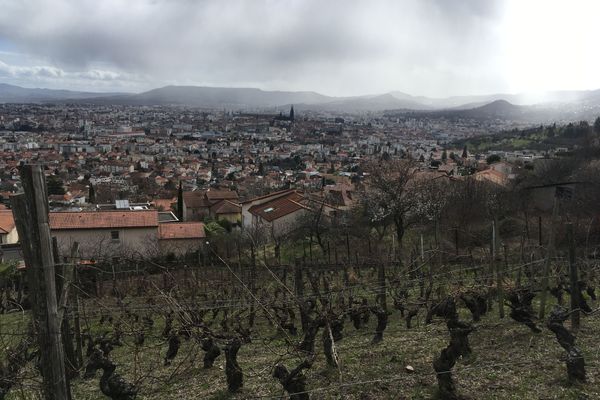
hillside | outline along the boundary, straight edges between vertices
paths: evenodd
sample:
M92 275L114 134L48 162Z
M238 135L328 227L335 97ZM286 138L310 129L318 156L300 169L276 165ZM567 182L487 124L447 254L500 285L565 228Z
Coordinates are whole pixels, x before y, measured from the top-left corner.
M35 103L83 99L96 98L103 96L115 96L120 95L117 93L80 92L76 91L35 88L25 88L13 85L2 83L0 83L0 103Z
M251 88L198 87L194 86L167 86L137 94L113 97L103 97L95 99L90 99L90 103L105 103L129 105L184 105L193 107L212 108L256 108L273 107L289 103L320 103L331 101L332 98L313 92L262 91L261 89Z
M515 119L521 117L530 110L525 106L517 106L505 100L497 100L490 103L470 109L455 111L459 115L476 119L496 118L509 119Z
M14 85L0 83L0 103L37 103L52 102L139 106L155 105L160 106L176 105L211 109L260 110L294 106L299 110L358 113L387 111L393 114L404 114L413 112L430 117L449 117L482 119L497 118L501 119L542 120L573 119L572 115L578 115L577 119L593 118L600 111L600 90L592 91L561 91L536 94L497 94L477 96L456 96L445 98L432 98L412 95L397 91L374 95L339 97L325 95L312 91L269 91L256 88L215 87L197 86L167 86L136 94L120 93L104 93L19 87Z

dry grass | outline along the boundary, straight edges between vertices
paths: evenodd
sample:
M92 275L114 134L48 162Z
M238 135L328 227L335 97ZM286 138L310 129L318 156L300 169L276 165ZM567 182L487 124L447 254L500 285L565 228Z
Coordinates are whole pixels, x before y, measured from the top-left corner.
M566 380L566 368L563 360L564 352L548 329L537 335L508 318L498 320L496 309L478 324L478 329L469 336L474 354L456 364L453 372L460 394L470 399L600 399L600 351L596 341L600 328L600 314L582 318L582 328L577 336L577 344L583 350L587 364L588 384L570 386ZM449 342L445 325L438 321L424 326L422 314L412 330L407 330L397 311L391 318L382 343L373 347L370 343L375 322L371 319L369 328L357 331L347 322L344 332L346 337L336 344L341 362L341 379L337 370L327 367L319 342L316 362L307 374L309 388L314 399L434 399L436 394L436 382L432 367L432 359ZM244 390L234 395L227 393L224 370L224 356L219 357L213 369L202 369L202 352L194 341L183 342L179 354L171 366L162 366L167 345L159 339L161 327L156 325L153 331L155 338L148 341L139 353L128 338L124 346L115 349L112 356L118 367L117 371L131 381L140 381L141 389L138 399L221 399L280 398L283 390L271 376L271 368L283 354L286 365L293 368L299 360L286 355L288 349L283 339L274 335L274 328L262 327L257 338L241 349L238 358L245 375ZM98 378L86 381L78 378L72 382L74 399L104 399L98 388ZM17 332L24 320L16 315L0 316L4 343L8 337L7 332ZM24 388L13 391L8 399L39 398L31 388L38 384L29 379ZM405 371L407 364L415 368L413 374ZM24 374L30 377L34 371L32 366Z

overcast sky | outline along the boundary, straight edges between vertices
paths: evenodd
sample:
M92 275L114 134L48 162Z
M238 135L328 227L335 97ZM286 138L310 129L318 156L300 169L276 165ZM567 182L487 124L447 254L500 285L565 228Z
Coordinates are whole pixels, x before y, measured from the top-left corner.
M311 90L331 95L352 95L381 93L397 90L416 95L438 96L569 89L600 89L600 53L597 47L600 0L362 0L65 0L0 0L0 82L27 86L99 91L140 91L169 84L254 87L271 90Z

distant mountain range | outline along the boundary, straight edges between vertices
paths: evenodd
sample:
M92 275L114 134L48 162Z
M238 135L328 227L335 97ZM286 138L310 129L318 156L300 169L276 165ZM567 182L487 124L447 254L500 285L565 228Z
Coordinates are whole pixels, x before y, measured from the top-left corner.
M118 93L108 93L86 92L82 92L66 90L45 89L35 88L25 88L8 84L0 83L0 103L39 103L59 101L63 101L69 99L75 100L95 98L102 96L114 96L121 95Z
M285 110L292 104L298 110L356 113L390 111L396 113L414 113L474 118L534 119L547 114L554 115L559 119L564 114L585 116L589 114L600 113L600 90L590 91L559 91L531 94L498 94L474 96L459 96L444 98L431 98L411 95L397 91L376 95L341 97L326 96L315 92L269 91L253 88L235 88L184 86L168 86L141 93L100 93L45 89L32 89L0 83L0 103L77 103L149 106L154 105L177 105L213 109L241 110L252 111L262 110L266 111Z

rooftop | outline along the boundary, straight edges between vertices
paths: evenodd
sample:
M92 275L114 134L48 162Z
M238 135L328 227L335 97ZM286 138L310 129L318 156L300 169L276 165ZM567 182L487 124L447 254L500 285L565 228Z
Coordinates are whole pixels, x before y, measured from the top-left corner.
M0 210L0 232L1 234L5 234L9 233L15 228L15 224L12 212L11 210Z
M50 229L55 230L78 229L101 229L158 227L158 212L155 210L144 210L142 211L106 211L62 212L50 212L49 217Z
M216 214L232 214L241 212L241 207L240 205L228 200L221 200L213 205L211 208L211 211Z
M249 212L260 217L266 221L270 222L287 215L302 209L310 209L299 202L303 199L303 196L295 192L291 192L290 194L284 197L280 197L268 202L254 206L249 209Z
M204 229L204 224L200 222L186 222L184 223L164 223L159 225L159 237L161 240L178 239L201 239L206 237Z

